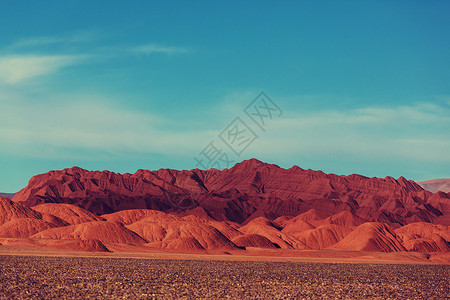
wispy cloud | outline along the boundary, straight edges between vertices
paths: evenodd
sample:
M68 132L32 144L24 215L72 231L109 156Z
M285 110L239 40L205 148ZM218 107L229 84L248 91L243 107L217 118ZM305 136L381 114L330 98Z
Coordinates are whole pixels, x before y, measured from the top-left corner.
M386 107L369 107L342 111L336 110L330 110L300 113L288 112L285 118L273 121L267 133L258 140L254 149L255 153L267 156L274 153L281 154L287 157L294 157L299 154L308 156L333 157L344 157L348 159L360 159L364 161L378 161L431 162L450 163L448 152L450 148L450 136L448 130L450 126L450 106L427 103L420 103L408 106Z
M1 81L7 84L16 84L31 78L55 73L61 69L78 63L87 58L87 55L16 55L14 56L8 56L0 57L0 81Z
M97 40L100 36L99 32L92 30L85 31L80 31L73 33L61 36L41 36L25 38L20 39L5 48L8 51L14 51L33 48L38 48L44 46L59 44L65 44L67 45L84 43L91 42Z
M16 94L15 101L10 101L11 95L0 95L3 116L0 120L0 139L4 145L0 152L17 153L29 157L40 157L44 156L64 158L88 152L98 155L126 155L130 156L159 154L191 159L222 131L222 125L211 128L210 119L206 119L195 128L188 128L174 120L169 120L157 113L143 112L118 104L121 100L103 95L61 95L41 102L33 101ZM448 150L450 146L448 131L450 127L450 114L449 107L426 103L407 106L389 107L370 107L348 110L329 110L301 112L287 111L284 118L273 120L265 133L246 151L245 155L259 157L274 161L279 157L291 162L299 161L299 156L382 162L413 162L450 164ZM242 158L232 157L236 161Z
M178 129L175 121L166 119L154 114L137 111L115 103L120 102L115 99L99 95L62 95L65 101L61 102L57 99L41 101L33 101L17 98L12 102L5 98L0 96L0 100L3 116L0 120L0 138L2 145L0 152L5 152L23 155L27 157L70 158L74 153L78 156L90 151L103 156L120 153L133 155L157 153L166 155L189 156L198 152L198 145L207 143L213 133L207 127L196 130L183 129L183 124L179 124Z
M147 45L138 46L131 49L136 53L146 54L150 54L159 53L172 55L173 54L179 54L188 53L192 51L188 48L175 46L170 46L158 44L145 44Z
M8 84L16 84L31 78L57 73L60 69L86 61L90 57L98 57L104 59L113 59L118 56L131 55L138 53L147 55L160 53L161 54L171 55L191 52L192 50L184 47L165 45L153 43L137 46L89 46L88 52L77 46L83 43L93 42L100 37L97 31L81 31L63 36L44 36L21 39L8 46L4 47L0 52L0 82ZM108 55L105 55L105 49L108 49Z

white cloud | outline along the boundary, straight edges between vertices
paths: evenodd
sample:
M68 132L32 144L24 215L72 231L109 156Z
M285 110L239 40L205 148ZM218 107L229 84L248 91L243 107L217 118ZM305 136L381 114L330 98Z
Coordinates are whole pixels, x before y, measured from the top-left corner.
M113 104L118 99L106 99L98 95L84 95L72 96L64 95L64 101L51 100L43 102L37 101L31 102L18 100L11 102L0 100L3 116L0 120L0 138L3 146L0 151L18 154L29 157L48 157L70 158L74 153L80 155L87 151L92 151L106 155L113 153L125 153L135 155L153 153L192 156L200 151L199 145L208 144L212 132L205 130L167 129L169 124L174 128L174 122L149 113L141 112L130 109L121 105Z
M110 104L122 101L99 95L81 95L65 94L58 97L50 91L41 90L30 97L30 90L19 84L38 78L58 73L61 69L87 61L101 52L102 48L93 48L90 55L48 55L36 54L35 50L61 43L61 53L71 45L92 40L95 34L91 32L83 32L66 37L39 37L23 39L3 49L0 55L0 110L2 114L0 121L0 140L4 146L0 148L0 152L33 157L67 157L78 151L80 153L88 151L105 152L150 153L189 153L197 153L199 144L206 144L211 136L210 130L170 129L184 126L160 117L155 114L139 112L122 106ZM187 48L149 44L141 47L127 47L117 48L110 58L120 55L125 51L127 55L138 52L147 54L154 53L176 54L190 52ZM81 149L66 153L68 149ZM18 54L22 51L31 51L26 54Z
M192 51L188 48L155 44L150 44L133 47L93 47L90 51L91 54L64 54L69 50L73 53L74 45L91 41L98 37L98 33L94 31L82 31L66 36L45 36L28 38L19 40L12 44L3 48L0 54L0 82L8 84L16 84L28 79L40 76L52 74L65 67L77 64L89 57L95 56L112 59L115 57L125 54L129 55L133 53L149 54L160 53L171 55L176 54L187 53ZM59 44L59 54L46 55L36 53L41 53L50 46L54 48L55 44ZM105 49L109 51L105 57Z
M17 50L25 48L33 48L50 45L61 44L75 44L89 42L99 38L99 32L92 30L85 31L80 31L62 36L42 36L20 39L6 48L6 50L11 51Z
M35 55L17 55L15 56L8 56L0 57L0 81L1 81L7 84L16 84L20 82L34 77L52 74L65 67L79 63L82 60L86 58L86 56L74 55L45 55L41 56Z
M298 112L286 110L282 118L269 122L265 134L254 128L260 137L240 157L236 157L217 137L220 132L236 115L233 108L224 115L229 115L229 120L221 120L211 127L211 119L206 119L193 129L155 113L136 110L121 104L121 99L99 95L64 94L59 96L42 95L34 100L9 86L0 93L0 107L2 114L0 121L0 153L8 155L12 154L30 158L75 159L98 159L116 157L148 157L155 154L182 159L191 160L212 140L230 155L231 160L238 161L246 157L257 157L270 161L283 161L289 164L296 162L300 164L305 157L327 160L357 161L363 163L397 163L414 166L419 163L423 165L450 165L448 153L450 142L448 130L450 126L449 107L426 103L408 106L390 107L368 107L359 109ZM251 126L256 126L244 115L239 115Z
M268 132L261 135L260 139L248 150L260 155L270 156L272 154L294 158L298 155L321 157L345 157L349 159L360 159L364 161L425 161L437 163L450 163L448 152L450 148L450 108L427 103L423 103L409 106L389 107L371 107L342 111L320 111L304 113L287 113L285 118L274 120L268 124Z
M185 47L169 46L157 44L149 44L145 45L139 46L133 48L132 50L137 53L146 54L160 53L172 55L170 54L181 54L191 52L191 50Z

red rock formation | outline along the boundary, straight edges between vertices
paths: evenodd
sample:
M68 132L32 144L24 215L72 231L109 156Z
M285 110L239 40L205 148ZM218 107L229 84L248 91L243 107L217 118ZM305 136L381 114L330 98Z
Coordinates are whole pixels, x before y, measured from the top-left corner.
M80 250L84 251L95 252L109 252L109 251L105 245L100 241L95 239L91 239L89 240L82 240L78 242L78 244L80 248Z
M53 171L33 177L28 186L15 195L13 201L0 197L0 236L6 244L9 239L22 239L31 245L69 250L106 251L112 244L130 244L146 249L167 249L179 251L238 250L248 247L294 249L337 249L355 251L399 251L442 252L449 251L450 194L442 192L433 193L424 190L417 184L404 178L369 178L359 175L341 176L295 167L284 169L252 159L225 170L202 170L180 171L165 169L154 171L139 170L134 174L118 174L105 171L90 172L76 167L59 171Z
M330 216L330 214L319 210L317 209L310 209L310 210L295 217L286 222L286 226L288 226L299 221L303 221L304 223L312 225L314 227L322 225L324 222L324 220Z
M387 252L406 251L405 247L401 243L399 239L396 235L393 229L383 223L369 222L361 225L336 244L329 248L336 249L358 251L368 251Z
M281 227L283 227L282 232L288 234L293 234L316 228L316 227L309 223L305 221L304 221L300 218L295 217L283 223L274 222L277 224L280 224Z
M151 244L156 245L160 248L174 249L177 244L183 250L188 250L199 249L198 244L203 249L236 249L236 246L227 237L214 227L209 225L207 221L201 219L195 216L181 217L160 213L145 218L126 226L129 229L146 239ZM180 240L184 241L174 243L173 240Z
M0 197L9 198L7 199L12 199L14 197L15 193L0 193Z
M72 225L84 223L94 221L100 221L103 219L97 216L90 212L86 210L73 205L67 204L63 204L45 203L47 204L42 204L32 207L32 209L39 212L43 214L47 214L55 216L60 219Z
M30 237L32 238L45 239L68 239L91 240L98 240L104 243L136 244L143 244L147 241L135 233L129 230L119 223L113 223L102 221L95 221L81 224L49 229L40 232Z
M240 247L248 248L249 247L256 247L263 248L276 249L277 247L267 238L261 235L255 234L250 234L248 235L244 235L238 236L232 240L234 244Z
M165 244L161 243L161 248L176 250L192 251L205 250L205 249L197 239L193 237L182 237L168 241L167 244Z
M365 220L359 217L348 211L344 211L337 214L331 216L325 219L324 218L324 223L327 224L332 224L341 225L346 227L353 228L365 223Z
M96 252L110 252L108 248L100 241L95 239L93 240L44 240L39 240L40 243L38 244L39 248L51 250L77 251Z
M395 232L401 240L406 249L410 251L427 252L441 252L450 251L450 231L448 226L436 225L428 223L421 222L417 223L412 223L395 230Z
M28 207L21 204L20 203L16 203L6 198L0 197L0 225L5 223L11 220L27 218L42 219L42 215Z
M31 236L41 231L55 227L55 225L39 219L23 218L21 219L14 219L7 222L0 226L0 237L22 238Z
M312 249L324 249L337 243L349 234L352 230L351 228L339 225L327 224L328 225L323 225L314 229L304 231L293 234L293 236L306 245Z
M131 210L125 210L110 214L102 215L103 218L110 222L116 222L121 223L125 225L129 225L134 223L140 220L144 219L148 217L159 216L163 216L164 218L168 215L167 214L155 210L143 209L135 209Z
M422 222L406 225L395 230L385 224L379 223L365 223L355 228L330 223L336 220L352 225L354 219L346 212L327 217L313 210L293 218L282 217L273 222L260 216L243 226L232 222L222 222L203 219L193 215L182 217L152 210L128 210L102 216L109 221L90 221L75 225L67 225L69 223L49 214L44 215L50 220L57 219L66 225L56 225L39 218L39 212L27 212L34 217L11 219L0 226L0 238L22 238L32 245L51 249L97 251L109 251L103 243L140 245L145 247L180 251L229 250L252 247L275 249L275 248L292 249L336 249L356 251L380 251L384 252L401 251L436 252L450 251L449 243L450 237L448 226L436 225ZM66 204L51 204L62 208L52 207L53 211L60 212L68 209ZM67 215L69 219L73 218L72 214L60 214L60 218ZM314 222L318 227L308 224L304 219ZM12 202L11 209L17 205ZM51 240L55 243L47 242Z
M288 249L311 249L307 246L301 242L291 235L288 235L280 231L282 228L278 227L275 223L265 218L261 217L253 220L238 230L247 235L253 234L257 234L265 237L271 241L277 248Z
M272 220L282 216L295 216L314 208L322 214L332 215L347 211L352 213L354 217L370 221L387 222L397 228L411 222L423 221L430 222L450 212L450 195L443 193L437 195L423 190L419 185L402 177L396 180L392 177L380 178L369 178L359 175L341 176L294 167L285 169L253 159L236 164L233 168L222 170L199 170L181 171L166 169L155 171L138 170L135 174L118 174L106 171L87 171L76 167L59 171L53 171L33 177L26 188L17 193L13 200L31 206L44 203L61 203L74 204L94 213L102 214L131 209L150 209L187 215L192 214L200 217L222 221L230 221L245 224L258 217L264 217Z
M236 237L243 234L239 231L240 226L238 224L228 221L221 221L223 222L215 221L208 221L208 225L209 225L215 228L219 231L225 236L229 239L231 240Z

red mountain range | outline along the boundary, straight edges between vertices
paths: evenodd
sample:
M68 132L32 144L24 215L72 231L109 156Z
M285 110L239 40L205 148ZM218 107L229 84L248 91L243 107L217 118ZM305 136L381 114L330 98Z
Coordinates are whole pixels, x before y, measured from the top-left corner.
M251 158L225 170L197 170L183 171L163 169L157 171L139 170L133 174L119 174L106 171L89 171L76 167L34 176L26 187L16 194L12 200L0 197L0 243L14 243L14 239L26 239L28 243L42 245L43 241L59 241L57 247L84 250L107 251L125 244L147 249L169 249L187 251L225 250L262 248L275 249L329 249L351 251L413 251L433 253L450 251L450 193L425 191L419 184L404 178L370 178L359 175L340 176L319 171L304 170L296 166L286 169Z

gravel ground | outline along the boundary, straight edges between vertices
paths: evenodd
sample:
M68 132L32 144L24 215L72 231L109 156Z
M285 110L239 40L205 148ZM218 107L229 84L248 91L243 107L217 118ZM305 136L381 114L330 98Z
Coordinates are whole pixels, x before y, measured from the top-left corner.
M137 259L22 256L0 256L0 299L48 298L69 299L75 298L86 299L96 299L151 298L162 299L184 298L216 298L304 299L449 299L449 266L439 265L397 265L302 263L294 262L251 262Z

